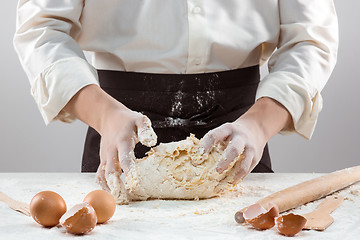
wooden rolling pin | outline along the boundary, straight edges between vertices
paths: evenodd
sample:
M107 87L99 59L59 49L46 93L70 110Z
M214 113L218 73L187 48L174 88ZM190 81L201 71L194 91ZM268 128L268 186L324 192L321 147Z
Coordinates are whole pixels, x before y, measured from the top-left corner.
M267 210L271 208L272 204L276 204L279 209L279 212L282 212L321 198L326 196L334 192L344 188L360 180L360 166L356 166L354 167L348 168L327 174L323 176L298 184L280 191L274 193L262 199L257 202ZM241 212L247 208L244 208Z

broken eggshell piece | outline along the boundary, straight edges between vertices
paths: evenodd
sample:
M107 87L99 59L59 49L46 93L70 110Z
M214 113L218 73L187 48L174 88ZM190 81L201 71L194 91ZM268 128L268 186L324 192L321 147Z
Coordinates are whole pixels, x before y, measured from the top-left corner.
M97 217L94 209L88 202L84 202L74 206L70 209L62 216L60 220L60 224L64 227L65 227L68 232L74 234L84 234L88 233L92 231L96 225L97 221Z
M276 219L276 226L279 232L284 235L287 236L293 236L302 230L305 225L307 220L302 216L291 213L290 214L284 215L281 216Z
M262 230L268 229L272 228L275 224L275 218L279 216L279 211L278 207L274 204L268 211L264 208L258 203L257 203L250 206L243 212L243 216L246 222L252 225L254 228Z

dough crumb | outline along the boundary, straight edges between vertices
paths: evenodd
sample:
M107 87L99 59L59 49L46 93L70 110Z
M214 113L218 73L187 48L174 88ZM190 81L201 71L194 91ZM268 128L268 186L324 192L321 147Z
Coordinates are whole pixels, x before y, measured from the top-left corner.
M360 191L358 190L351 190L350 192L351 194L356 196L360 196Z

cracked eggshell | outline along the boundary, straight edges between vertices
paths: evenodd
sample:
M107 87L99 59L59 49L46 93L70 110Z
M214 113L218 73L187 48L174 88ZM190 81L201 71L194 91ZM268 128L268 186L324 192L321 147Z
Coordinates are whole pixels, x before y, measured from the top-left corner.
M84 202L88 202L94 209L96 213L97 217L97 223L103 223L107 221L114 215L116 208L116 201L113 196L109 193L103 190L96 190L87 194L85 198L84 197Z
M279 232L282 234L286 236L293 236L295 235L302 230L305 225L307 220L303 216L290 213L291 214L283 215L281 216L276 219L276 226Z
M36 194L32 199L30 203L30 211L31 215L36 222L46 227L51 227L55 226L59 224L59 220L66 211L67 210L65 201L60 195L52 191L43 191Z
M252 225L254 228L262 230L268 229L272 228L275 224L275 218L279 216L279 210L277 206L273 205L268 211L262 207L259 203L257 203L248 207L244 213L243 212L243 216L246 222Z
M90 232L95 228L97 221L97 217L94 209L88 202L84 202L74 206L70 209L61 217L60 222L61 225L66 228L66 229L69 233L81 235L81 234L85 234Z

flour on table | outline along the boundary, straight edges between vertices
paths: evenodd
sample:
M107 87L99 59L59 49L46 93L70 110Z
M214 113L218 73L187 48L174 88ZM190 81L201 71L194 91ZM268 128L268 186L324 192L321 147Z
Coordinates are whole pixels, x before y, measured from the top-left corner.
M201 154L199 143L200 141L192 134L186 139L178 142L162 143L158 146L151 149L146 157L134 160L134 164L125 178L125 187L127 192L128 200L167 199L201 199L214 197L233 187L232 181L235 174L233 167L236 162L241 156L240 156L232 162L229 168L220 174L216 172L216 166L223 153L225 146L220 144L213 147L209 154Z

